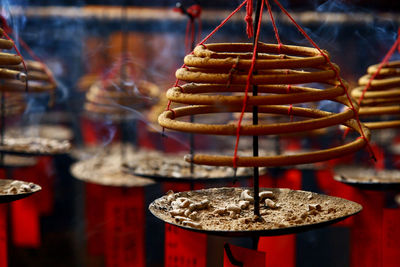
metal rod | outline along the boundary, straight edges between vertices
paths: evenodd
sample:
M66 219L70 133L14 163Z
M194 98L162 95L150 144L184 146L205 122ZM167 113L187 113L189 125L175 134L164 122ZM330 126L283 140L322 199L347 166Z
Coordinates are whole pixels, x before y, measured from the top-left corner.
M254 167L253 171L253 175L254 207L254 215L260 216L259 190L259 167ZM259 21L261 8L262 0L257 0L257 4L255 16L254 29L253 46L257 45L256 44L257 29ZM258 158L259 154L259 142L258 136L253 136L253 156ZM258 106L254 105L252 109L253 121L253 125L258 125ZM253 85L253 96L258 96L258 86ZM255 58L257 58L257 50L256 52ZM252 74L256 74L255 70Z
M190 154L193 156L195 152L195 138L193 133L190 133ZM192 177L194 173L194 164L192 160L190 163L190 173ZM195 47L195 38L193 38L191 45L191 51L193 51ZM190 118L190 123L194 123L194 115L191 115ZM192 25L194 22L194 18L191 16L189 16L190 22ZM195 36L194 34L193 32L193 36Z
M126 29L127 13L127 1L124 1L124 5L121 8L121 55L120 78L120 85L122 90L124 90L124 84L127 79L127 68L126 64L127 52L129 43L128 36ZM124 121L123 123L124 116L122 110L118 117L119 121L120 139L121 166L125 163L126 155L126 151L124 143L125 139L124 130Z
M252 248L253 250L257 250L258 248L258 247L260 236L252 236Z
M0 145L2 146L4 145L5 131L5 99L4 92L1 92L1 110L0 121L1 125L0 132L1 135L0 140ZM2 152L0 152L0 163L3 167L4 163L4 153Z
M225 243L224 245L224 249L229 261L230 261L231 264L235 266L242 267L244 266L244 264L243 262L238 260L233 256L232 252L228 243Z

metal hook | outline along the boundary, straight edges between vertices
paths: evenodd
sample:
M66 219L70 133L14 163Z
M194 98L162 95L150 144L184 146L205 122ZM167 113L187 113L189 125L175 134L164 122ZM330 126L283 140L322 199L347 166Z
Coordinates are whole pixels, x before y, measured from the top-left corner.
M235 259L230 248L230 245L227 243L224 244L224 249L228 258L228 259L230 262L232 264L236 266L243 267L244 263Z
M193 20L194 19L192 15L191 14L187 12L187 10L183 5L181 2L177 2L175 6L182 11L182 13L188 16L190 20Z

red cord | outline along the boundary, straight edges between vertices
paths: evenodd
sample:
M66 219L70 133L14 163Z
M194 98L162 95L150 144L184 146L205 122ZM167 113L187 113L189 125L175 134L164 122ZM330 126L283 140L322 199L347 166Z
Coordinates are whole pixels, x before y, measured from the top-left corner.
M194 39L195 33L195 25L196 19L198 22L198 32L199 30L197 37L199 41L201 37L201 20L200 15L201 17L202 10L201 6L197 4L191 6L185 10L182 7L178 8L173 8L173 11L178 12L184 15L188 15L189 19L186 26L185 37L185 53L188 54L192 50L191 45L196 40Z
M9 26L7 22L7 21L4 16L0 15L0 21L2 25L3 30L7 33L9 34L12 33L12 30Z
M229 19L235 14L246 4L247 0L245 0L226 18L209 34L197 45L201 45L205 47L204 43L214 34L223 26L224 26ZM166 110L170 110L171 101L168 101L167 107ZM178 84L180 79L176 79L174 86L175 88ZM185 64L183 64L180 68L186 67L185 66ZM193 53L192 51L191 53Z
M220 28L224 26L229 19L234 15L246 4L248 0L245 0L226 18L209 34L201 41L197 44L200 45L201 45L205 47L204 43L210 38L212 37L212 35L216 33ZM172 101L169 100L167 105L166 110L171 110L170 107ZM180 79L176 79L174 86L175 88L178 84ZM163 134L165 130L165 127L162 128ZM184 63L181 67L181 68L185 67L185 65ZM193 52L192 50L191 55Z
M275 23L275 20L272 13L271 7L268 0L265 0L271 20L273 27L275 35L278 45L279 51L282 45L279 35L279 33Z
M253 28L253 21L252 17L253 11L253 0L247 0L246 13L245 19L246 23L246 31L248 38L254 37L252 36L254 35Z
M300 26L293 18L285 8L280 4L278 0L274 0L274 1L282 11L292 22L304 37L316 48L325 59L331 68L334 72L336 77L341 85L345 90L346 96L350 104L351 108L354 112L356 121L360 130L361 135L365 138L367 147L371 155L371 158L375 160L376 162L376 158L370 146L369 142L366 138L359 119L358 113L354 107L353 103L352 102L347 88L340 77L338 70L334 67L333 63L331 62L329 58L319 47L306 33Z
M238 147L240 136L241 124L243 119L244 113L246 109L248 97L248 93L250 86L253 73L256 61L257 50L260 31L261 26L262 16L264 5L264 1L262 1L260 10L259 19L258 23L257 28L254 45L252 59L251 65L249 70L246 82L245 94L243 99L243 103L241 113L238 121L236 135L236 140L234 153L233 160L233 168L237 168L237 158Z
M227 87L228 88L230 87L233 76L233 73L237 71L237 65L239 62L240 57L238 57L237 60L238 61L234 63L231 68L228 74L228 78Z
M246 4L248 0L244 0L234 11L217 26L214 30L203 39L198 45L202 45L203 44L214 34L223 26L224 26L229 19L235 14Z
M290 93L291 87L291 86L289 83L287 86L287 91L286 89L287 93Z
M187 12L192 18L197 19L195 18L200 18L202 11L202 9L200 5L196 4L191 6L187 9Z
M290 120L292 123L293 119L293 117L292 113L291 115L293 106L291 103L288 109L288 115L290 116ZM291 89L291 85L289 83L287 86L287 94L289 94Z

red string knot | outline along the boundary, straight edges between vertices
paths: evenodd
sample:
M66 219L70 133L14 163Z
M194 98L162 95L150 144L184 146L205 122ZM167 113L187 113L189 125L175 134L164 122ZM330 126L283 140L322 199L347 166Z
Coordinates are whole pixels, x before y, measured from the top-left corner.
M278 47L278 53L281 53L282 43L279 42ZM281 56L282 56L282 55L281 54ZM283 54L283 56L284 56L284 55Z
M190 6L187 10L187 12L193 19L198 18L201 16L202 10L201 6L197 4Z
M289 84L288 83L286 90L287 93L290 93L291 89L291 85Z
M184 91L183 87L179 86L181 85L176 85L176 87L180 88L183 93Z
M353 107L347 107L346 110L350 110L354 112L355 113L357 113L356 109Z
M253 0L247 0L246 13L245 19L246 23L246 31L248 38L249 38L253 37L254 33L253 28L253 21L252 17L253 11Z
M175 119L176 117L176 112L172 109L168 109L168 112L169 110L172 114L172 118L170 119Z
M12 29L9 26L4 16L2 15L0 15L0 20L1 26L5 32L5 33L9 34L12 33Z
M292 122L293 121L293 117L292 113L293 109L293 105L291 104L290 104L288 110L288 114L290 117L290 121Z
M290 104L288 110L288 115L292 115L293 106L294 105Z

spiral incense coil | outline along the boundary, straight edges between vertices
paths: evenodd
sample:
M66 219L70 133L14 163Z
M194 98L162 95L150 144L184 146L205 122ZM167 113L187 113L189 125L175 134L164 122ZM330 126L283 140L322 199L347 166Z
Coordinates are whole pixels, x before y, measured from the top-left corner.
M106 114L115 115L127 115L133 112L131 109L138 109L146 107L155 101L159 92L159 88L155 84L145 81L139 81L137 84L127 83L120 87L116 86L115 84L111 84L105 88L99 83L92 85L86 94L86 98L85 109L88 111L108 115Z
M328 64L329 54L325 51L323 56L317 49L297 46L277 45L259 43L259 48L253 74L250 80L252 85L257 85L258 95L254 96L249 93L244 111L245 115L252 112L254 106L258 106L258 113L262 116L295 116L296 120L276 123L272 121L262 120L257 125L241 124L240 135L247 136L299 134L305 132L318 131L332 126L345 125L353 129L364 137L343 145L319 151L301 153L293 155L282 155L263 157L236 157L236 165L240 167L263 166L278 166L310 163L330 159L354 152L362 148L370 137L369 130L355 121L355 110L358 106L346 96L346 82L337 80L337 74L340 70L337 66ZM234 136L238 133L237 123L219 124L194 123L179 119L186 116L225 113L241 113L244 100L248 73L250 68L253 48L253 44L245 44L217 43L197 46L192 54L185 57L185 67L177 70L176 77L188 83L171 88L167 91L167 98L174 103L178 103L187 105L163 112L158 119L160 125L166 128L178 131L200 134L221 135L230 135ZM233 166L233 156L205 155L190 155L185 160L199 164L222 166ZM315 103L323 100L348 107L339 113L321 110L313 107Z
M368 67L368 73L359 79L359 87L352 90L352 95L356 100L360 100L367 84L370 82L370 86L369 86L362 99L360 105L359 115L363 118L370 118L371 121L366 122L365 125L371 129L379 129L400 127L400 120L398 119L383 121L377 121L378 117L388 115L398 117L400 113L399 100L400 102L400 61L394 61L386 64L371 82L370 79L375 74L378 69L379 64Z

